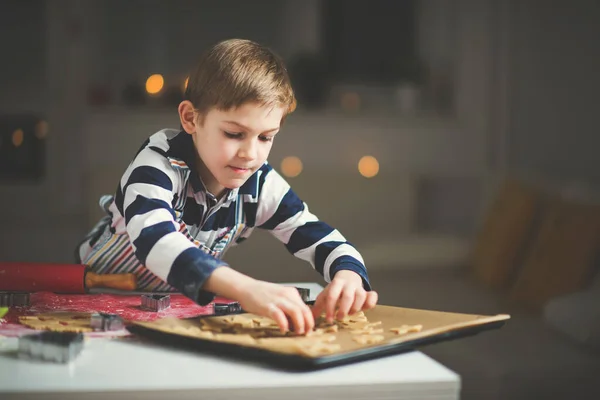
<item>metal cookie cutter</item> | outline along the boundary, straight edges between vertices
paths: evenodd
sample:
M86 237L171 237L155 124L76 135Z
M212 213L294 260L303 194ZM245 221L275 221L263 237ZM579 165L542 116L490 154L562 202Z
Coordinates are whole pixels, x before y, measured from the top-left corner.
M114 331L124 329L124 323L123 319L119 316L114 314L98 313L93 313L91 316L91 327L96 331Z
M30 334L19 337L18 342L18 353L20 357L28 357L34 359L59 363L68 363L77 357L83 348L83 343L84 337L82 333L45 331L40 333Z
M141 308L147 310L157 312L161 311L170 307L170 295L150 294L145 294L141 296Z
M310 301L310 289L308 288L304 288L296 287L296 288L300 295L302 299L305 303L309 301Z
M239 302L231 302L229 303L214 303L214 314L219 315L232 314L239 313L242 311L241 306Z
M0 293L0 307L26 306L30 305L30 294L26 292L9 292L5 291Z

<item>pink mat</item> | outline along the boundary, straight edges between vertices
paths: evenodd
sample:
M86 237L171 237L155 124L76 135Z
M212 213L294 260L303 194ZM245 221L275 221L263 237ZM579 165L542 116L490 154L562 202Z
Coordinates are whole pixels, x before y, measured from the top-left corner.
M150 321L165 317L188 318L214 313L213 303L203 307L196 304L188 298L181 294L170 294L171 308L158 312L152 312L141 309L141 295L89 294L58 294L47 292L31 293L31 305L24 307L12 307L0 322L0 336L8 336L13 337L32 332L34 330L19 324L18 316L35 315L42 313L63 311L92 313L96 312L116 314L126 320L135 321ZM92 336L119 336L128 335L127 330L116 332L94 332L85 335ZM227 302L227 299L217 298L217 302Z

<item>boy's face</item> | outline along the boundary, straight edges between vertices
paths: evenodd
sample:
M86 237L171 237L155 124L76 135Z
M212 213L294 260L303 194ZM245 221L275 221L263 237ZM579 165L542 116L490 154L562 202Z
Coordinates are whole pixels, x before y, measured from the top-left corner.
M237 108L225 111L212 109L206 114L202 123L196 122L190 132L186 129L193 137L196 149L200 159L198 172L208 190L217 197L223 194L225 189L232 189L240 187L251 175L263 165L267 158L271 149L274 137L279 130L284 111L282 107L264 106L253 103L248 103Z

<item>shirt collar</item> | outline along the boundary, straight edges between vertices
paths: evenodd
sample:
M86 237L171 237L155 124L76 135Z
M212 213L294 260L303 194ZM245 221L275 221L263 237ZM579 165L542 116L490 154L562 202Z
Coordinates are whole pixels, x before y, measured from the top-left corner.
M197 162L197 154L192 136L184 131L180 131L177 135L170 140L170 148L168 154L168 159L171 161L183 161L190 171L190 182L195 193L199 192L203 192L207 194L207 196L213 196L213 194L209 193L206 187L198 173ZM226 189L225 195L223 196L226 200L230 200L238 196L238 188L235 189Z

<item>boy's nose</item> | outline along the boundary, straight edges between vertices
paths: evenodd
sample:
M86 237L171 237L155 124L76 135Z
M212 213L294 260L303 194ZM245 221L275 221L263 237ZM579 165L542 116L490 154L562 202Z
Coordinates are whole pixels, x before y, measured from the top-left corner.
M248 141L243 144L240 147L238 151L238 157L248 160L252 160L256 159L257 155L257 147L254 141Z

